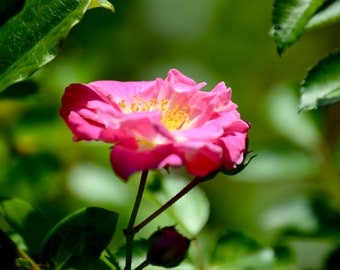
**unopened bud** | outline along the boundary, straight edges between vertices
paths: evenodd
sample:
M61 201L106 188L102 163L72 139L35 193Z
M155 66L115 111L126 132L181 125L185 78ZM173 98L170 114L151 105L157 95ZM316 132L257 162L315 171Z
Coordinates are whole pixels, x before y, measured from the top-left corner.
M172 226L163 228L157 231L149 237L150 245L149 250L147 254L147 258L148 262L152 265L160 266L168 268L175 267L181 263L185 258L190 245L190 240L182 235Z

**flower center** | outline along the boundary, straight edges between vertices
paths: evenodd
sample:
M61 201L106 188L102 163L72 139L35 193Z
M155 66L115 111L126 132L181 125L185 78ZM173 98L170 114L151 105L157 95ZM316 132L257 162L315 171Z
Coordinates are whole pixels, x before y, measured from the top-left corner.
M147 100L141 97L133 96L130 104L127 104L126 100L124 99L117 103L121 110L125 113L130 113L150 111L162 111L162 117L161 122L170 130L175 130L180 128L188 117L187 108L186 106L179 106L178 104L174 106L170 106L169 101L165 99L158 100L154 98Z

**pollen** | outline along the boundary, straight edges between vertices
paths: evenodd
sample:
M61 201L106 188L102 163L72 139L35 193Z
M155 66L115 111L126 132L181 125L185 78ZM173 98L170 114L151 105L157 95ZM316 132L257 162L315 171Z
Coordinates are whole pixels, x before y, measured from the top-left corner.
M181 106L177 104L173 105L167 100L163 98L159 100L155 98L149 99L147 100L141 97L133 96L132 99L129 103L124 99L117 103L123 113L131 113L151 111L162 111L162 123L170 130L176 130L181 128L189 116L188 112L188 108L185 106Z
M177 105L171 110L167 110L163 111L162 117L162 121L165 126L170 130L175 130L181 128L188 117L187 107L183 106L184 107L179 107L181 106Z

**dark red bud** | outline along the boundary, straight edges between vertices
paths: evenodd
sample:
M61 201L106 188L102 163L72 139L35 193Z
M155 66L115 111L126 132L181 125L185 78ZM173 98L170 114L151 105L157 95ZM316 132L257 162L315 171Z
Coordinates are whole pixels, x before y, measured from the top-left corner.
M190 240L178 233L174 226L163 228L155 232L149 239L150 243L150 247L147 255L147 259L151 265L161 266L168 268L174 267L180 264L185 258L190 245Z

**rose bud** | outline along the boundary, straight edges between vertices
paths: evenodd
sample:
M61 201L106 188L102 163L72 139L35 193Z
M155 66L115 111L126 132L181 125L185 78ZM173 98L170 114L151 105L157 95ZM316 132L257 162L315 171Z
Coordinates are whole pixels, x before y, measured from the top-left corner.
M152 265L160 266L168 268L175 267L178 265L186 258L190 243L189 239L183 236L176 230L174 226L169 227L165 227L157 231L149 237L150 245L149 250L147 254L147 258L148 262Z

